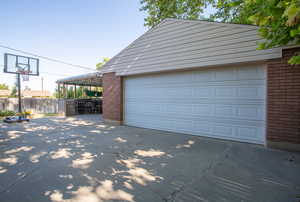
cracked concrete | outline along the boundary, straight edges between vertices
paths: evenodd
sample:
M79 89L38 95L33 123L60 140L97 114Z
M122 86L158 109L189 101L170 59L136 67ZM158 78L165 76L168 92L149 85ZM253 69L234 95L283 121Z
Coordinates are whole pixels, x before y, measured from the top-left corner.
M35 119L28 123L7 125L1 122L0 127L0 202L53 201L91 202L114 201L205 201L299 201L300 189L300 154L268 149L258 145L240 143L146 129L123 126L112 126L102 123L101 116L82 116L67 118L56 117Z

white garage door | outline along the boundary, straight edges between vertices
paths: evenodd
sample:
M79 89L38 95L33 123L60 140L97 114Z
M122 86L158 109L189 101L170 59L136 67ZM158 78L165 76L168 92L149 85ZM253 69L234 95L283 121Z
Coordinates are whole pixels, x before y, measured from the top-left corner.
M195 135L234 140L253 143L264 144L265 140L265 109L266 87L266 78L265 67L257 66L252 66L225 68L205 69L207 70L152 75L133 77L126 77L124 80L124 120L126 125L190 134Z

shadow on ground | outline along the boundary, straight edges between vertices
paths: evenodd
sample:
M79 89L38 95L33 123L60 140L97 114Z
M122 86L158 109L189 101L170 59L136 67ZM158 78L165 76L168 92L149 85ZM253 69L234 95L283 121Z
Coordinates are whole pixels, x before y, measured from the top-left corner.
M266 149L262 146L224 141L152 130L122 126L113 126L104 124L99 115L90 115L67 118L52 117L48 118L35 119L28 123L16 124L0 124L0 202L22 201L85 202L118 201L238 201L299 201L300 189L300 154Z

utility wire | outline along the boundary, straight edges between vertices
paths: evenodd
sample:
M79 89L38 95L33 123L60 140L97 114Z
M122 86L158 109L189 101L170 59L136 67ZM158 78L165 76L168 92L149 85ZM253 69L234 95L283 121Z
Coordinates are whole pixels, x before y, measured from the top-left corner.
M42 71L39 73L44 74L42 73L51 75L56 76L62 76L67 77L71 75L64 74L60 74L48 72ZM0 64L0 66L4 67L4 65Z
M0 47L3 48L18 52L29 55L40 58L54 62L63 64L79 68L88 70L92 70L95 71L95 69L88 67L80 65L74 64L60 60L52 58L46 56L42 56L34 53L32 53L18 49L7 46L0 44Z
M46 74L47 74L55 76L62 76L67 77L71 75L61 74L54 73L48 72L43 72L45 71L39 73Z

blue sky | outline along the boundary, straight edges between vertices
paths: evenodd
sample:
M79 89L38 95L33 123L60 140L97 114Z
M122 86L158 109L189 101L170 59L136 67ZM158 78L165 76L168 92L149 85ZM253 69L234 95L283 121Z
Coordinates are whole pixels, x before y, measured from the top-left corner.
M0 25L1 29L0 36L0 44L10 46L19 49L45 56L51 57L71 63L95 68L95 64L101 60L101 57L112 57L138 37L144 33L147 29L144 25L144 21L145 13L139 11L140 5L139 0L53 0L49 1L27 0L1 0ZM71 76L90 72L89 71L40 59L40 71L49 73L43 73L38 77L30 77L30 81L22 83L23 87L28 86L32 89L41 90L41 77L44 77L44 88L53 92L56 80L65 77L64 75ZM1 69L0 78L0 83L5 83L12 85L15 80L15 76L10 74L4 74ZM3 65L3 54L6 52L20 54L6 49L0 48L0 65Z

